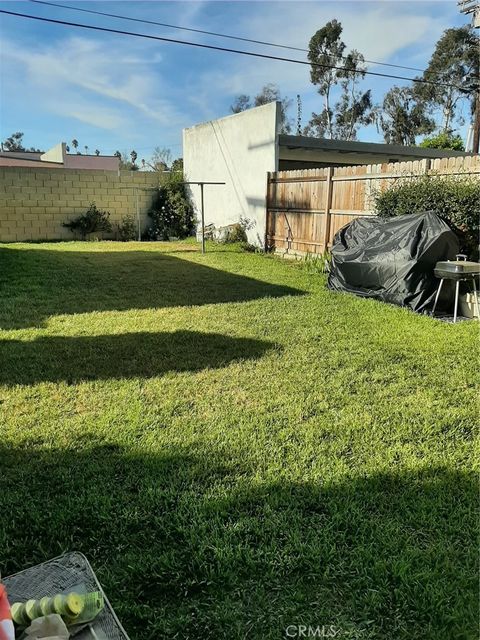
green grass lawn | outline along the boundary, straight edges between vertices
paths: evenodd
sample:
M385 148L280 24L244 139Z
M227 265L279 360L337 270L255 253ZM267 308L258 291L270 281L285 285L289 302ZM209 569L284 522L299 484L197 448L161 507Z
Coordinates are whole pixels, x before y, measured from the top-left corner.
M195 244L82 243L0 246L0 567L4 576L69 550L82 550L89 558L132 640L282 639L289 625L335 626L337 638L393 640L478 638L477 480L472 451L478 417L478 328L472 321L451 326L398 308L327 291L324 277L278 259L212 246L204 257Z

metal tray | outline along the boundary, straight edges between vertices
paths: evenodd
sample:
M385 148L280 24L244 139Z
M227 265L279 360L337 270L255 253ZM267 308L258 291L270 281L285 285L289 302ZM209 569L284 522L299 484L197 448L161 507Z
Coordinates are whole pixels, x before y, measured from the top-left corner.
M7 594L10 602L23 602L31 598L37 599L47 595L52 596L75 587L82 582L88 590L101 591L104 597L105 607L90 626L98 638L105 638L109 640L129 640L127 635L110 604L87 559L81 552L70 552L61 556L24 570L16 574L3 578L4 583L7 589Z

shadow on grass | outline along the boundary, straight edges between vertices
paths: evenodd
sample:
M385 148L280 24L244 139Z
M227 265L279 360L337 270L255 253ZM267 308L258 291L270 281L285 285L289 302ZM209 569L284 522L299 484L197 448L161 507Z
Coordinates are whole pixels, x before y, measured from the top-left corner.
M225 366L234 361L261 357L267 350L273 347L273 343L247 338L234 338L219 334L212 334L190 331L178 331L167 333L133 333L113 335L63 337L59 336L41 337L31 341L0 340L0 385L30 384L48 381L63 381L71 383L87 380L157 377L171 371L194 371Z
M478 609L476 533L477 477L437 467L410 473L387 473L369 477L346 478L335 484L279 480L261 484L247 464L203 450L168 449L157 455L129 454L117 445L102 444L86 434L74 442L75 450L42 449L41 432L36 446L0 448L1 478L0 564L6 575L68 550L79 549L89 557L132 640L151 640L166 637L214 639L251 638L257 640L284 638L287 625L335 625L339 638L391 640L475 638Z
M82 313L96 311L158 308L246 301L260 298L304 294L300 290L257 280L252 278L209 267L191 260L155 251L60 251L37 248L33 245L29 249L0 248L0 327L5 329L37 326L51 315Z

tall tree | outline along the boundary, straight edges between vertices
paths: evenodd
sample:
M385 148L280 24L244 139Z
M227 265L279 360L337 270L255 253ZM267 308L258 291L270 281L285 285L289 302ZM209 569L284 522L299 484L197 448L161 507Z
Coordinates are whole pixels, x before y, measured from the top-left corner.
M42 153L42 150L32 147L27 149L23 146L23 142L24 132L16 132L13 133L1 143L1 147L4 151L17 152L33 152Z
M309 42L308 58L311 64L310 76L312 83L318 87L318 92L323 98L323 112L313 114L305 130L308 135L323 136L348 140L356 139L358 128L363 124L370 124L373 120L372 102L370 90L362 92L359 85L365 76L366 69L363 55L354 49L346 54L346 46L341 37L343 29L341 23L334 19L316 32ZM341 92L339 100L333 105L333 92L337 85L340 85Z
M253 107L261 106L275 101L279 101L281 105L280 123L281 127L281 133L290 133L292 128L291 122L288 116L288 111L291 105L292 101L286 97L282 98L278 86L272 83L268 83L262 87L261 91L251 100L250 96L243 94L237 96L230 107L231 113L238 113Z
M461 27L446 29L438 41L432 56L422 78L432 82L428 84L417 84L415 91L416 95L427 102L431 107L441 109L442 115L441 130L445 133L451 133L454 128L453 124L457 115L457 109L460 103L465 100L469 103L471 112L475 110L476 87L474 82L469 82L469 78L477 79L477 86L480 73L479 38L470 25Z
M131 163L130 170L135 171L139 169L138 165L136 165L136 161L138 156L137 152L134 150L133 149L130 153Z
M427 115L426 104L417 98L414 88L394 86L384 97L379 122L386 142L390 144L409 145L415 145L416 137L423 134L428 134L435 130L435 120Z
M77 153L78 154L79 152L77 151L78 145L79 145L78 140L74 139L71 142L72 146Z

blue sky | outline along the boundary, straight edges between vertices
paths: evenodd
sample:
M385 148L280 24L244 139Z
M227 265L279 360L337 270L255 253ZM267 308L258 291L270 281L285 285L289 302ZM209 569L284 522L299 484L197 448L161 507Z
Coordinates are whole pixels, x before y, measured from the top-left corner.
M227 115L235 96L240 93L254 94L266 83L275 82L284 95L295 99L297 93L302 96L304 125L312 110L321 111L321 100L310 82L308 67L104 33L95 32L0 15L0 134L2 139L19 130L25 133L24 144L47 149L61 141L79 140L81 150L87 144L91 153L96 147L106 154L136 149L140 158L148 158L155 146L171 148L173 157L181 155L181 129L199 122ZM465 24L468 20L458 12L455 0L405 2L401 1L269 2L95 2L56 0L64 4L307 48L314 32L332 18L340 20L344 28L343 38L349 48L357 48L368 59L423 68L427 63L435 43L445 28ZM282 51L251 44L237 42L150 25L139 24L25 2L0 2L2 9L82 23L282 55ZM364 87L371 88L375 100L380 101L384 92L398 81L366 76ZM374 126L361 130L360 140L382 141ZM300 52L284 52L292 57L302 57ZM390 71L382 66L371 70ZM402 75L415 74L396 70Z

